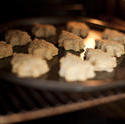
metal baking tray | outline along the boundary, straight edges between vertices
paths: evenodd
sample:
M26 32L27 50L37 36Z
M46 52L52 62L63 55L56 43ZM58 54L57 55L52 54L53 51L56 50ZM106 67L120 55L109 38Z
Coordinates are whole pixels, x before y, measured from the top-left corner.
M48 61L49 66L50 68L50 72L38 78L20 78L16 76L17 75L11 73L11 68L10 61L12 57L5 58L0 60L0 78L16 84L24 85L29 87L33 87L39 89L44 89L55 90L66 91L87 92L98 90L105 90L105 89L121 87L125 86L125 56L118 58L118 65L114 70L114 71L110 73L106 72L97 72L96 74L97 76L93 79L82 82L68 82L66 81L58 75L59 67L59 59L63 56L64 56L67 51L63 50L63 48L59 48L59 55L54 57L52 60ZM0 25L0 40L4 40L4 36L5 32L9 29L19 29L27 31L32 37L33 40L34 36L31 33L31 29L32 25L37 23L48 24L52 24L56 26L57 28L57 36L46 39L47 41L51 42L57 46L58 47L57 43L58 37L60 33L61 30L66 29L66 22L74 20L84 22L88 24L91 29L91 32L95 34L99 34L101 36L102 31L106 28L112 28L123 32L125 31L123 27L121 28L113 25L113 26L109 24L98 20L85 18L79 17L44 17L40 18L36 18L22 19L14 21ZM14 47L14 52L16 52L21 53L19 52L27 53L27 49L28 45L21 47ZM68 51L78 55L81 54L78 52L76 53L72 51Z

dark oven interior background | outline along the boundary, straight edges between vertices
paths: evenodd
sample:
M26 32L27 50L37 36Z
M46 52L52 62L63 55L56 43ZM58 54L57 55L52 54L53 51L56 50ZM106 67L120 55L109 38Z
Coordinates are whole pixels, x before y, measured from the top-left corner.
M0 3L0 22L2 22L19 18L26 17L45 16L55 16L53 15L60 16L70 15L77 16L84 16L102 19L110 17L110 18L113 16L119 17L123 19L125 18L123 11L125 10L125 1L123 0L1 0Z

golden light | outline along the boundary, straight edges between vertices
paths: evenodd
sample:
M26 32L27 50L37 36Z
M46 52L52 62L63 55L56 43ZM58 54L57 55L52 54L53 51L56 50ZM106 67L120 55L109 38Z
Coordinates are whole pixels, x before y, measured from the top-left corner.
M99 39L101 37L101 33L100 32L91 30L89 33L88 37L84 40L84 46L85 44L84 53L83 51L80 55L80 57L83 61L85 55L86 49L89 48L93 48L94 50L95 46L95 39Z
M91 48L95 48L95 38L91 37L88 37L84 42L85 48L83 49Z
M89 19L88 18L89 22L100 25L106 25L107 23L99 20L93 19Z
M85 51L81 53L80 56L81 59L84 60L84 58L86 50L83 50Z

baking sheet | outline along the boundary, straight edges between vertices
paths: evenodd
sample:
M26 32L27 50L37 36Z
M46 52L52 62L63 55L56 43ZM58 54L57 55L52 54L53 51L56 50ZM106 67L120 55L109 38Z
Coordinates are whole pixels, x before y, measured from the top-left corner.
M114 70L113 72L97 72L95 78L82 82L66 82L64 78L59 77L58 73L59 69L59 59L67 53L65 52L70 52L80 56L80 52L69 51L65 51L62 47L59 50L59 55L54 57L52 60L48 61L48 63L50 68L50 72L38 78L19 78L14 74L11 73L11 68L10 61L12 57L5 58L0 60L0 77L10 81L17 84L21 84L27 86L34 87L40 89L49 89L53 90L70 91L85 92L97 90L101 90L105 89L118 87L125 86L125 56L118 58L118 65ZM39 23L48 24L53 24L56 26L57 30L57 36L46 39L47 41L51 42L57 46L58 47L57 43L58 37L61 31L62 30L66 29L66 22L69 21L73 20L78 21L85 21L91 28L90 34L86 39L86 40L93 35L93 37L98 36L96 37L101 37L101 34L104 29L105 28L109 28L104 23L100 23L103 25L98 25L91 22L87 21L83 18L73 18L69 17L69 18L49 17L45 17L47 18L39 18L25 19L19 20L12 22L7 23L0 26L0 40L4 40L4 36L5 32L9 29L20 29L28 32L32 37L32 39L34 39L34 35L33 37L31 33L31 28L33 24ZM14 52L22 53L27 53L27 51L28 45L19 47L14 47Z

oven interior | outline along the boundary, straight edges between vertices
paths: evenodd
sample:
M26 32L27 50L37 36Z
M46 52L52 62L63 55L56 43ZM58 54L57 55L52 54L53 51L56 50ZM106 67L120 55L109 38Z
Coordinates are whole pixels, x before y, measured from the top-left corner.
M0 90L0 124L7 123L23 122L21 123L29 123L24 121L26 121L40 118L51 119L48 117L55 115L60 115L64 113L71 112L78 110L82 110L85 109L84 113L88 112L86 111L92 112L93 110L91 107L114 101L125 98L125 87L116 88L108 90L92 92L80 93L55 91L47 90L39 90L11 83L2 79L0 81L1 85ZM19 1L15 0L11 1L9 0L5 0L1 1L0 8L0 23L2 24L6 22L9 22L13 20L32 17L43 17L47 16L51 17L56 16L60 17L65 16L72 16L74 17L79 16L83 17L99 19L109 23L110 24L119 26L124 31L124 15L123 11L125 10L125 0L92 0L36 0L26 0L28 1L23 0ZM112 107L111 111L117 109L120 114L121 111L121 118L124 114L120 109L116 107ZM105 107L104 106L102 110L102 114ZM62 116L62 120L66 120ZM72 119L69 120L74 123ZM88 109L87 108L91 108L91 111ZM111 112L110 115L114 115ZM62 115L66 117L66 114ZM58 119L54 119L58 122ZM83 117L79 118L82 120ZM120 103L117 104L120 106ZM113 104L109 105L112 106ZM80 115L81 117L81 112Z

